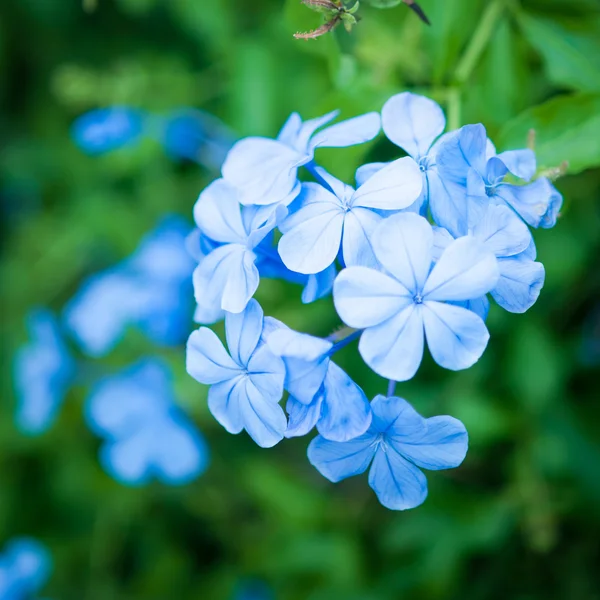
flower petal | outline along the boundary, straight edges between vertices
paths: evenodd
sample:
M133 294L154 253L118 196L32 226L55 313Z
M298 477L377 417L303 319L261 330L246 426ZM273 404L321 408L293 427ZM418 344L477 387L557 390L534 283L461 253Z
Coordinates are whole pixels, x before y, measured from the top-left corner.
M382 111L382 121L384 133L392 142L403 149L411 156L417 160L422 157L426 156L435 139L444 131L446 123L444 113L438 104L428 98L408 92L404 92L391 97L384 105Z
M376 436L368 432L348 442L329 441L319 435L310 442L308 449L308 458L310 463L325 477L333 482L338 482L346 478L363 473L368 467L375 453L374 443Z
M361 186L376 173L388 165L390 163L384 162L378 162L374 163L370 163L360 166L357 170L355 174L355 179L357 187Z
M100 452L100 461L106 471L115 479L123 483L131 485L142 485L150 480L152 468L151 458L154 430L144 428L129 437L102 446Z
M425 475L414 465L404 459L396 452L389 448L386 451L380 446L375 455L369 474L369 485L375 492L382 505L392 510L404 510L416 507L423 503L427 496L427 481Z
M285 373L285 367L283 362L278 356L274 355L266 344L262 344L253 354L248 364L248 369L250 380L264 398L268 399L274 402L279 402L282 397L284 389Z
M256 300L252 299L249 302L244 311L240 313L228 313L225 318L225 322L226 336L228 348L232 358L240 365L247 366L249 359L257 346L263 329L263 311L259 304Z
M371 210L360 208L354 208L346 213L344 220L342 244L343 254L343 259L346 266L362 266L366 267L377 268L379 264L375 256L372 244L374 231L384 218Z
M450 370L460 370L468 368L477 362L485 350L489 337L488 331L482 319L474 313L464 308L448 304L428 301L424 303L422 315L428 346L432 356L439 365Z
M288 424L285 434L285 438L299 437L308 434L315 426L321 414L321 410L323 395L318 395L311 403L306 404L297 400L291 395L286 404L286 408L289 417Z
M229 433L236 434L240 433L244 427L244 423L241 412L241 404L246 401L246 383L247 377L241 375L211 386L208 393L208 406L211 413L214 417Z
M238 193L236 189L222 179L218 179L203 190L194 206L194 219L202 234L217 242L226 243L236 242L241 243L245 242L247 235L242 222Z
M437 167L442 178L466 186L468 172L471 167L483 176L486 171L486 149L487 137L485 128L480 124L463 126L457 134L450 137L441 145L437 151L436 161ZM437 224L445 226L443 223Z
M409 206L420 197L423 187L423 177L418 165L411 157L403 157L390 163L375 173L362 185L357 189L352 198L351 207L359 207L389 210L403 209Z
M244 427L250 436L260 447L269 448L273 446L283 439L287 424L287 420L284 411L278 402L274 402L264 397L260 390L254 385L252 380L247 380L245 387L245 398L240 401L240 406Z
M324 270L318 273L309 275L301 297L303 303L306 304L313 302L328 295L332 292L334 281L337 275L337 269L334 262Z
M215 333L206 327L201 327L190 335L187 343L186 360L186 370L195 379L201 383L209 385L226 381L242 373L242 366L237 364L229 355Z
M396 397L386 397L378 394L371 404L373 418L372 429L378 432L384 433L388 436L393 436L397 437L417 435L425 429L425 419L413 408L411 404L402 398Z
M525 257L520 256L497 260L500 271L500 277L496 286L491 292L493 298L504 309L513 313L522 313L528 310L536 301L544 284L545 272L543 265Z
M386 274L364 267L350 267L341 271L335 280L333 294L335 307L341 319L349 326L361 329L379 324L391 317L412 301L412 296L401 283Z
M302 123L298 134L292 145L297 151L303 154L311 155L315 145L311 143L311 138L316 131L337 117L341 111L337 110L334 110L322 116L310 119Z
M468 448L468 435L465 427L461 421L449 416L437 416L424 420L425 428L405 436L392 436L386 440L401 455L420 468L431 470L439 470L453 468L459 466L465 458Z
M277 141L292 147L300 132L303 123L300 115L296 112L292 112L280 131L277 137Z
M310 148L325 147L346 147L368 142L377 136L381 128L381 118L378 112L373 112L342 121L326 128L322 130L313 136L310 143Z
M429 276L423 290L423 298L427 300L449 301L456 300L469 300L485 294L495 286L498 280L499 274L496 258L482 244L471 236L465 236L454 241L445 250Z
M381 224L373 236L373 245L377 259L413 296L422 290L430 270L433 254L433 229L426 219L413 213L399 213L388 218Z
M490 302L487 295L478 297L472 300L464 301L459 301L451 302L449 303L466 309L473 312L478 315L484 322L487 318L490 306Z
M498 257L512 256L520 253L529 247L532 237L528 228L508 206L496 205L489 205L483 217L474 227L472 231L473 236L485 245L488 250Z
M536 173L537 165L535 153L530 149L523 149L519 150L506 151L497 155L497 158L501 160L512 174L526 181L530 181Z
M330 361L324 383L321 416L317 423L317 429L324 438L335 441L344 442L355 438L365 433L370 426L372 417L370 405L363 391L339 366Z
M420 305L411 304L389 319L374 327L370 327L363 332L359 344L359 351L364 360L375 372L383 377L399 381L407 381L414 376L422 360L424 345L423 324Z

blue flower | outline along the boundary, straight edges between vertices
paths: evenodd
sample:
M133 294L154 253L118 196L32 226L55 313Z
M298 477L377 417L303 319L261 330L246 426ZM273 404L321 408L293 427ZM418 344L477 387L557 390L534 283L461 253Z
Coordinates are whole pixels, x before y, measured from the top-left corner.
M412 213L402 213L390 217L381 224L373 236L373 247L376 256L386 273L363 267L349 267L339 274L334 285L334 302L341 319L350 327L364 330L358 348L366 363L379 375L398 381L408 380L415 374L422 360L425 335L432 356L439 365L452 370L469 368L480 358L487 344L489 334L482 319L471 311L446 303L452 301L463 301L477 298L494 288L499 277L496 257L471 236L457 239L448 246L435 266L431 269L434 253L434 234L431 226L424 218Z
M506 206L490 204L480 220L470 224L469 233L497 257L500 276L496 285L490 292L498 304L509 312L522 313L529 309L536 301L544 284L545 272L543 265L535 260L535 247L530 231L520 218ZM490 303L483 297L461 304L485 318ZM443 242L438 238L444 247L451 243L452 239L449 235Z
M320 434L327 439L338 441L346 441L365 433L371 422L371 413L368 400L358 385L337 365L329 359L336 348L330 341L294 331L283 326L270 334L267 340L268 347L284 361L286 372L285 387L290 394L286 407L289 417L289 422L285 437L305 436L315 425Z
M235 140L230 130L217 118L203 111L189 108L178 110L164 117L164 128L162 132L161 140L168 154L177 158L181 158L197 162L211 169L219 169Z
M218 422L230 433L239 434L244 428L260 447L272 447L283 438L287 424L285 414L279 403L282 397L285 374L284 363L269 350L265 342L268 333L273 332L272 320L263 319L263 311L256 300L251 300L244 311L238 314L228 313L225 318L226 335L229 353L225 349L222 343L212 330L202 327L190 335L187 348L187 372L201 383L211 385L208 396L209 409Z
M208 464L208 451L205 441L194 425L177 406L174 399L170 374L166 365L156 359L143 359L119 374L105 378L92 391L87 401L86 415L89 426L97 435L104 438L105 442L100 451L100 459L104 468L113 477L124 484L139 485L147 483L154 477L167 484L185 484L204 472Z
M42 309L31 311L28 317L28 326L31 342L21 348L16 355L14 367L15 386L19 403L16 416L18 427L23 431L30 434L39 434L49 428L54 421L74 376L75 365L63 341L56 319L50 311Z
M113 107L94 110L84 114L73 123L72 130L72 137L79 148L89 154L100 154L115 150L136 142L140 139L144 128L144 122L147 117L145 113L139 110L125 107Z
M208 311L222 310L235 313L242 312L258 287L260 279L255 249L275 227L275 218L264 221L264 213L254 207L241 207L239 201L239 192L223 179L218 179L208 186L200 195L194 207L194 218L201 234L216 243L214 249L201 259L193 275L195 297L199 306Z
M427 480L421 469L438 470L453 468L459 466L465 458L468 446L468 436L463 423L449 416L439 416L426 419L419 415L406 400L400 398L377 396L371 403L373 418L371 426L365 434L347 442L334 442L318 436L310 443L308 450L309 461L330 481L337 482L349 477L363 473L371 466L369 474L369 485L375 492L382 505L393 510L403 510L413 508L423 503L427 495Z
M30 598L43 587L48 579L52 569L52 563L50 555L45 547L34 539L28 538L16 538L9 543L0 557L0 600L26 600Z
M303 183L303 194L299 199L300 207L279 226L283 234L278 247L283 262L290 270L306 274L321 272L334 262L341 246L344 263L348 266L378 266L372 247L372 234L383 218L378 211L403 209L413 203L421 194L422 180L418 165L409 157L398 159L381 169L356 190L338 180L317 166L317 173L327 184L329 189L315 183Z
M225 181L240 189L240 202L245 205L251 204L268 205L279 203L289 203L299 192L297 173L299 167L308 164L313 158L317 147L345 147L367 142L374 138L380 132L380 116L376 113L370 113L335 124L315 133L320 128L327 124L339 114L337 110L324 116L304 122L296 112L292 114L280 132L276 140L262 137L248 137L236 143L229 153L223 165L222 172Z
M78 293L67 305L64 315L65 323L85 352L92 356L102 356L115 346L129 325L135 325L145 332L152 340L159 344L172 345L182 342L188 333L191 314L190 291L194 262L187 252L185 242L190 228L179 216L166 219L153 231L145 237L133 255L113 268L93 276L86 280Z
M520 153L507 153L503 161L503 155L489 156L487 149L487 138L485 128L480 124L465 126L441 145L437 157L438 170L445 180L453 183L450 200L444 203L444 209L434 216L436 223L446 228L454 235L464 235L468 227L468 223L481 216L490 202L497 204L506 204L516 212L527 223L533 227L549 228L554 226L562 203L562 197L547 178L542 177L526 185L516 185L505 182L506 176L510 173L509 168L514 169L513 176L531 176L534 165L529 151L520 151Z

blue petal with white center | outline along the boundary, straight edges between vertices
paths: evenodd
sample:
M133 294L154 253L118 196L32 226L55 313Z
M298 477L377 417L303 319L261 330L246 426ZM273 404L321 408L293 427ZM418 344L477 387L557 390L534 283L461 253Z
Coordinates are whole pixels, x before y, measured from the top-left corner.
M452 417L443 416L426 419L417 413L408 402L401 398L377 396L371 403L373 418L370 428L361 436L346 442L329 441L319 436L312 441L308 450L309 461L329 480L335 482L365 472L370 466L369 483L383 505L393 510L403 510L413 508L423 503L427 495L427 481L421 469L434 470L448 469L459 466L465 458L468 447L468 436L463 424Z
M270 351L263 338L267 329L267 320L263 318L263 312L256 300L251 300L244 311L238 314L228 313L224 319L229 353L213 332L206 328L201 328L190 335L187 348L187 372L200 383L211 385L208 401L211 413L229 433L240 433L244 428L260 447L272 447L282 439L287 425L285 414L279 403L282 397L285 377L285 368L281 359Z

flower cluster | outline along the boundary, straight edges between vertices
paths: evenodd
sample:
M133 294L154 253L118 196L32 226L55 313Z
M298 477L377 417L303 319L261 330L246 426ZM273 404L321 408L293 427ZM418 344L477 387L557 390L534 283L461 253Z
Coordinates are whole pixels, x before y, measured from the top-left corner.
M52 561L48 550L36 540L29 538L15 538L8 543L0 557L0 598L4 600L25 600L32 597L46 584L52 569Z
M305 435L315 427L319 434L309 445L308 460L332 482L364 472L371 464L369 482L382 504L393 509L407 509L423 503L428 487L420 469L446 469L459 465L467 452L467 434L463 424L449 416L424 419L404 400L393 395L394 382L410 380L417 373L426 343L435 363L449 370L470 368L482 355L490 338L485 322L491 296L503 309L520 314L534 305L544 281L544 268L538 261L530 227L553 227L563 200L548 178L538 177L535 154L528 149L497 153L482 125L470 125L445 134L445 116L436 102L406 92L391 98L380 113L371 113L331 125L336 112L306 122L293 113L275 140L253 136L235 143L224 161L221 177L202 191L193 210L197 228L188 241L198 262L194 275L197 323L210 324L224 317L228 350L211 330L203 326L189 337L186 369L198 381L209 386L209 408L216 419L232 434L245 430L261 447L271 447L284 438ZM254 296L261 277L277 277L306 285L301 299L307 303L331 293L338 315L347 327L325 339L297 332L272 317L266 317ZM375 139L382 127L387 138L407 154L388 163L366 163L357 170L355 188L336 178L315 162L320 147L347 147ZM360 387L331 358L340 348L358 338L358 352L373 371L391 381L389 397L377 396L370 404ZM280 403L287 391L286 412ZM300 167L308 177L299 180Z

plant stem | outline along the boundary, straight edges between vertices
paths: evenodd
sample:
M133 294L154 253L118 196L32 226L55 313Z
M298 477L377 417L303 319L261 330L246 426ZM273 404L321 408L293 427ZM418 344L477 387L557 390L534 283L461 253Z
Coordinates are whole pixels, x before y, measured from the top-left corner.
M358 330L347 327L332 336L330 336L329 341L334 341L336 342L329 352L330 355L332 355L356 339L362 334L362 330ZM339 334L343 332L348 334L340 338Z
M387 394L388 398L394 396L397 382L394 380L390 379L388 385Z

